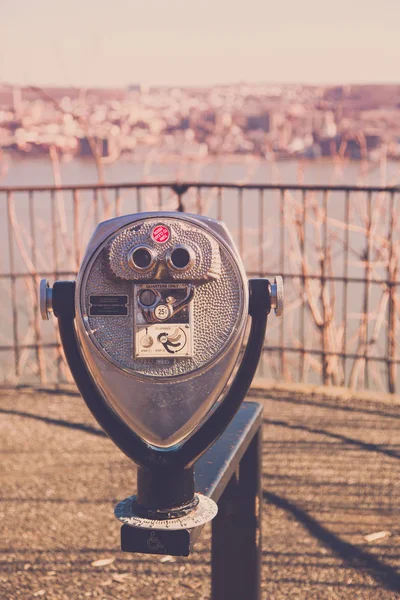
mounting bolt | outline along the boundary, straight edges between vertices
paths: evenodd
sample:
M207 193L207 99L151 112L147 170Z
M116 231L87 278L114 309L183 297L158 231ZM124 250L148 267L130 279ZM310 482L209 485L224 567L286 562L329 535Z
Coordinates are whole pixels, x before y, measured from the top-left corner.
M271 286L270 295L271 302L271 306L275 311L276 316L280 316L283 314L284 302L283 279L280 275L274 278L274 282Z
M52 311L52 289L49 285L48 279L43 279L40 281L39 296L40 312L43 320L49 320L50 317L49 312Z

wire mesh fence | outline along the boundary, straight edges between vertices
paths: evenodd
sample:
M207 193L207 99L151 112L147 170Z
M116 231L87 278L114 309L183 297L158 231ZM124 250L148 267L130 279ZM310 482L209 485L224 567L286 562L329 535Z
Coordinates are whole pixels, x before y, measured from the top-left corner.
M249 277L283 275L286 295L284 316L279 319L270 318L259 375L272 379L395 392L399 389L399 300L400 214L397 187L355 187L250 185L160 182L156 183L30 188L0 188L0 233L1 237L0 278L2 290L0 356L1 382L6 385L71 381L53 322L40 322L38 299L38 282L43 276L51 280L75 278L85 248L96 223L123 214L160 210L177 210L206 215L224 221L232 234L242 257Z

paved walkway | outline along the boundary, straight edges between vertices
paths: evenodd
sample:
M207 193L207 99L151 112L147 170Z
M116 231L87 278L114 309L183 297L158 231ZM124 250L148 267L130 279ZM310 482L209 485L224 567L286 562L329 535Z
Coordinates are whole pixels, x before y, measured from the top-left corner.
M119 525L112 515L115 502L135 491L135 468L101 432L79 397L22 392L0 393L1 485L0 600L37 598L77 600L87 598L135 600L209 599L210 554L208 529L190 558L178 558L124 554L119 551ZM263 600L364 599L387 600L400 597L400 407L386 404L275 392L266 400L261 393L258 398L265 406L264 451Z

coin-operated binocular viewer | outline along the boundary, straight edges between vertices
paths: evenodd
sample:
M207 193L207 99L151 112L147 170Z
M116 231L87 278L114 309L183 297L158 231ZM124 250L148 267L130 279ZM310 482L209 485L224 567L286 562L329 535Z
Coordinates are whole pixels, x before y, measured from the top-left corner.
M147 551L162 547L157 531L187 530L210 521L217 514L217 505L209 496L195 492L194 466L198 458L210 448L232 420L246 395L259 361L265 335L267 316L272 308L281 314L283 301L281 277L272 284L266 279L247 280L241 260L225 225L209 218L179 213L159 212L124 216L101 223L94 232L84 256L76 282L56 282L51 289L45 279L41 283L40 294L42 317L47 319L51 309L57 318L65 355L78 387L89 408L103 429L119 448L138 465L137 494L119 503L114 511L122 522L137 530L152 530L152 535L146 534ZM246 330L250 314L251 327Z

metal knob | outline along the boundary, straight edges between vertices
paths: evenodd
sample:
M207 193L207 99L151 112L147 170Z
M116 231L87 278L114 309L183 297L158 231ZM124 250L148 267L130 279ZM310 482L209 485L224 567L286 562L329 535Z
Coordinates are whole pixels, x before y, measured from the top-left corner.
M49 320L50 316L49 314L52 309L52 289L49 285L48 279L43 279L40 281L39 296L40 312L43 320Z
M280 316L283 314L284 302L283 279L280 275L274 278L274 282L271 286L270 295L271 302L271 306L275 311L276 316Z

